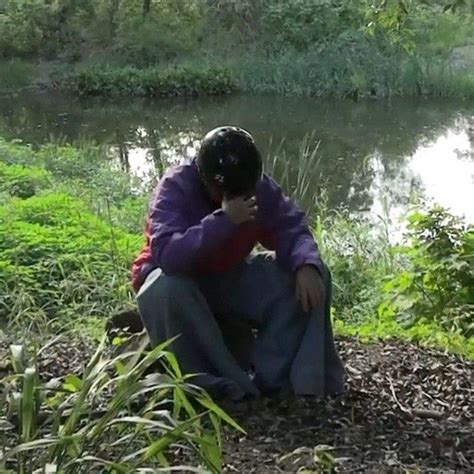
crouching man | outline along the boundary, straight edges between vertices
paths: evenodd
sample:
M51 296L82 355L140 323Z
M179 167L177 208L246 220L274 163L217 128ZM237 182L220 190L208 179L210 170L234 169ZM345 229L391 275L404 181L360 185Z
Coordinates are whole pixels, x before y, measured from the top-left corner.
M344 387L343 368L334 344L330 318L331 276L320 255L304 214L283 192L273 179L262 172L262 158L251 135L240 127L221 127L209 132L203 140L197 157L191 163L169 169L156 188L150 204L146 232L146 244L133 265L133 282L142 319L153 345L179 335L171 348L186 373L197 374L191 382L206 389L215 397L237 400L250 397L293 394L320 396L341 393ZM275 254L253 254L252 250L258 243Z

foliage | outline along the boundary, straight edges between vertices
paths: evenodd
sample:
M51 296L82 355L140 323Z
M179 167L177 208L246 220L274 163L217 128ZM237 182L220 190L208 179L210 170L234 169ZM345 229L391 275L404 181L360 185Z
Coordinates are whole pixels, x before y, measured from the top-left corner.
M395 338L413 341L423 346L442 348L445 350L461 354L474 361L474 337L467 338L458 332L454 331L448 331L444 328L434 323L424 322L418 322L410 327L405 327L399 324L393 317L388 314L377 314L372 311L372 315L365 318L361 321L356 323L339 319L335 314L335 331L339 334L359 337L362 342L367 343L376 340L383 340Z
M65 321L94 316L107 316L133 304L129 280L129 270L132 260L142 243L141 233L143 216L139 216L140 210L145 213L145 196L125 172L110 169L107 157L100 148L89 146L77 149L70 146L48 144L36 151L28 146L0 141L0 174L2 178L0 216L0 270L2 285L0 300L0 318L7 319L12 323L31 324L38 326L51 322L63 325Z
M192 51L201 34L202 24L200 12L194 2L183 2L173 5L174 2L162 2L159 9L152 3L150 12L145 16L141 12L121 12L121 18L117 30L117 40L112 48L112 53L128 65L142 66L169 61Z
M270 2L262 15L263 37L270 48L277 50L284 48L288 49L305 50L315 45L326 46L344 32L357 31L359 13L353 2L343 2L331 0L315 2L311 0L295 0L290 2Z
M32 197L39 189L46 188L50 180L48 174L44 169L36 167L25 167L21 165L8 165L0 161L0 194L5 193L11 196L16 196L22 198Z
M8 142L0 138L0 171L0 176L4 176L5 182L0 188L0 192L6 192L14 196L19 194L15 190L22 190L20 197L28 197L40 191L56 191L78 197L93 214L122 229L137 233L143 230L143 217L147 204L147 184L112 166L106 150L89 144L76 147L61 144L49 143L34 151L30 146L12 142Z
M33 319L37 313L44 314L49 318L62 317L70 318L79 315L107 315L121 307L132 298L128 278L128 270L132 260L141 244L141 238L122 232L117 232L111 224L94 216L83 203L65 194L51 193L22 200L13 198L0 208L0 262L3 288L0 309L2 317L18 318L25 317L25 310ZM26 305L20 305L27 294Z
M401 61L400 52L387 44L387 52L376 46L374 41L359 32L349 32L340 36L332 42L318 47L318 49L299 53L289 50L273 55L265 60L257 61L251 56L234 66L238 70L241 87L245 90L255 92L274 92L282 94L311 95L322 96L333 95L344 97L357 98L364 95L381 96L396 94L395 88L398 75L400 71L396 61Z
M22 59L15 58L7 60L0 60L0 92L10 92L27 87L31 84L34 74L34 67L28 62Z
M3 453L0 459L0 469L4 472L7 468L16 466L16 472L32 472L37 468L48 466L60 472L78 473L96 469L118 472L134 472L140 468L167 468L180 459L169 455L178 448L181 454L192 453L197 456L200 464L210 472L219 472L221 467L220 425L223 420L242 432L240 427L212 402L203 391L186 383L190 376L183 376L175 358L166 348L168 342L143 355L143 342L137 351L125 352L117 356L106 356L104 343L100 345L82 373L69 375L46 384L41 381L36 361L27 359L25 346L11 346L12 352L11 360L15 373L3 381L2 406L10 420L16 420L17 434L2 444ZM38 350L34 355L47 350L47 346ZM161 373L156 373L157 363L162 369Z
M459 331L469 338L474 334L474 228L465 224L438 206L426 212L415 211L409 218L409 246L402 249L408 260L406 267L387 282L384 289L394 298L381 306L380 311L395 315L404 326L412 326L419 321L434 322L446 328Z
M62 146L51 143L44 146L37 151L33 150L31 146L25 145L18 141L11 143L0 138L0 161L7 164L14 164L26 167L40 167L45 169L49 173L58 181L64 181L72 179L78 179L85 183L94 177L104 164L98 159L98 149L92 146L81 148L76 148L69 146Z
M174 68L164 68L156 67L144 69L138 69L131 67L117 69L113 68L93 67L79 72L68 77L66 81L66 87L82 95L127 95L150 96L190 96L204 94L227 94L236 88L228 70L222 67L181 66Z
M94 2L90 0L53 2L9 0L0 5L0 57L55 59L51 68L52 82L70 86L75 92L91 94L184 95L200 93L225 93L236 88L245 91L347 96L357 98L361 96L388 96L397 94L473 96L473 73L449 70L447 60L452 48L472 43L472 7L461 0L444 0L429 2L418 0L292 0L284 2L276 0L134 0L127 2L101 0ZM56 68L58 63L78 66ZM28 83L26 70L22 83ZM228 63L230 70L222 67ZM59 78L53 78L58 70Z
M341 213L333 213L326 217L318 220L316 224L316 232L318 243L332 273L334 285L333 301L335 316L348 323L362 323L367 317L373 318L376 313L377 307L381 302L380 280L383 276L391 273L398 265L385 233L378 231L374 231L373 222L366 219L348 216Z
M41 56L45 58L57 57L63 55L67 49L66 57L72 58L77 57L77 46L80 42L80 26L74 4L81 3L68 0L61 2L45 2L41 0L29 0L25 1L7 0L0 7L0 56L13 57L30 57Z

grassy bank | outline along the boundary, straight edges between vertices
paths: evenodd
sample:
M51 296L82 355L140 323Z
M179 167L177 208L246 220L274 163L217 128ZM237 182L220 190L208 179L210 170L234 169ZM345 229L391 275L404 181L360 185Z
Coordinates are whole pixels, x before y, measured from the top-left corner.
M11 85L21 87L32 82L69 89L82 94L119 95L185 95L226 93L232 90L247 92L349 97L407 95L474 97L474 85L472 52L474 37L472 32L473 12L468 2L445 0L426 2L416 0L382 2L362 0L317 2L310 0L293 0L286 2L267 0L233 2L226 0L207 2L196 0L176 2L170 0L121 2L66 2L61 7L37 1L34 9L16 0L9 0L0 11L0 90L9 90Z

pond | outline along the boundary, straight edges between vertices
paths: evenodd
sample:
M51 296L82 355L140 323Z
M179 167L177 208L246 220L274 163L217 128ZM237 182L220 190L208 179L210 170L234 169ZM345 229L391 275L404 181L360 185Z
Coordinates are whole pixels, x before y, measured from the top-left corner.
M93 141L108 147L115 162L131 173L146 177L162 171L166 166L194 153L203 132L222 124L235 124L252 131L265 158L267 167L290 190L298 185L306 189L301 204L306 208L312 207L315 197L333 209L345 208L354 213L365 213L395 222L404 215L414 199L434 200L474 223L474 103L444 100L397 99L382 101L352 101L270 96L241 96L164 100L130 98L113 100L73 98L56 95L23 95L0 99L0 136L18 139L36 145L52 140L62 140L66 142Z

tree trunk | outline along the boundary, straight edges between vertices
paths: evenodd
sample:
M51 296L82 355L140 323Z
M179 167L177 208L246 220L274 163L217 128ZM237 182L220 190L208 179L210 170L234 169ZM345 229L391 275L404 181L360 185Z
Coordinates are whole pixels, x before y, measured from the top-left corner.
M151 0L143 0L143 17L147 17L150 12L151 6Z

